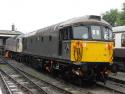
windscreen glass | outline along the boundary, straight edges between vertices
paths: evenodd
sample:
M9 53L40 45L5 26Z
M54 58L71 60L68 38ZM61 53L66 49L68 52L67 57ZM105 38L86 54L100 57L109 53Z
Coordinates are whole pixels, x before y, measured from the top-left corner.
M109 40L113 40L113 34L112 30L108 29L109 31Z
M77 27L73 27L73 38L76 39L88 39L89 37L88 27L86 26L75 26Z
M100 26L91 26L91 32L92 36L91 34L92 38L92 39L97 40L101 40L101 30Z
M82 39L95 40L110 41L114 40L113 39L113 33L111 29L107 27L102 26L98 26L90 25L88 26L74 26L72 30L73 30L73 39Z

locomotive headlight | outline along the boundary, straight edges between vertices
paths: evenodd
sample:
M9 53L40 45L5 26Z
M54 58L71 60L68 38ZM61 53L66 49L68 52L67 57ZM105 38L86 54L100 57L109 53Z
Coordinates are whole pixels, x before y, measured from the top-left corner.
M86 43L82 43L82 46L85 47L88 45Z
M113 45L110 43L108 44L107 42L106 47L109 51L110 50L113 49Z
M106 48L108 48L108 44L106 42Z
M113 49L113 45L111 43L109 44L108 45L108 49L111 49L109 50Z

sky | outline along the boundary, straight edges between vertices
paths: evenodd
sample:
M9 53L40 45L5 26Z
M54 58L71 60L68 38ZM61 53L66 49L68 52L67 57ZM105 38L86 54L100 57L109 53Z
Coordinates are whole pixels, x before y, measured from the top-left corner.
M66 20L71 18L78 17L86 15L100 15L107 11L111 9L117 8L117 9L121 10L123 2L125 2L125 0L0 0L0 30L11 30L11 25L14 24L15 24L16 28L16 30L20 31L24 33L32 32L32 31L52 25Z

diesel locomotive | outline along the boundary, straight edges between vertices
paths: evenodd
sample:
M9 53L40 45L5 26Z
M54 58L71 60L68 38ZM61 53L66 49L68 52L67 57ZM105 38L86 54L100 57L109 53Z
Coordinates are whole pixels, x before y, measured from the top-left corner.
M7 43L6 46L5 57L7 57L15 59L21 62L25 62L25 63L41 70L43 70L47 71L51 73L55 73L59 75L62 75L63 77L73 81L77 81L78 80L79 82L86 81L101 81L105 82L107 78L109 73L114 71L113 68L113 41L112 28L110 24L109 24L105 21L99 16L93 15L89 15L87 16L79 17L68 20L48 27L34 31L28 34L23 35L14 37L15 38L9 38L6 43ZM15 45L12 44L14 43Z

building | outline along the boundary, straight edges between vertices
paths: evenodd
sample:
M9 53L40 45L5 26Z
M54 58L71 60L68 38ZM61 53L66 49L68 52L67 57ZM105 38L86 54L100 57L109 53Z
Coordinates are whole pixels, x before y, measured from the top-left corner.
M6 39L8 39L8 38L16 36L22 34L21 32L17 31L15 31L15 27L16 26L12 25L12 30L0 30L0 55L3 55L4 49L6 43Z
M116 26L118 27L113 27L114 38L115 42L115 47L119 47L117 48L121 47L125 47L125 26Z
M125 60L125 26L116 26L118 27L113 27L114 39L115 42L114 55L115 58L121 58Z

